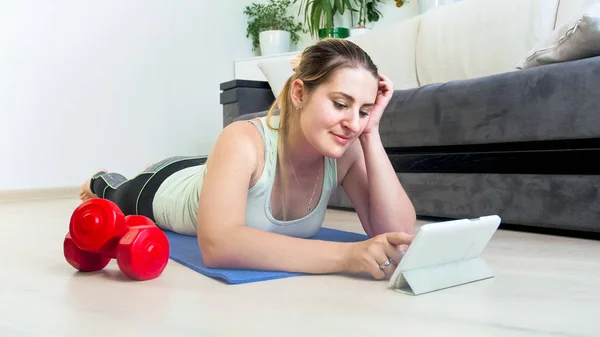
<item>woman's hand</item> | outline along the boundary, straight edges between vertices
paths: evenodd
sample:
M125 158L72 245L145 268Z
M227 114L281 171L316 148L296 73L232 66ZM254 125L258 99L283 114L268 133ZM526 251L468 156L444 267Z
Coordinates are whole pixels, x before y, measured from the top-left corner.
M346 260L348 271L352 273L369 273L376 279L381 279L391 276L402 258L407 247L411 243L414 237L408 234L399 232L381 234L365 241L353 243ZM389 259L393 260L388 266L384 266Z
M380 73L379 75L378 92L374 106L371 109L369 115L369 120L366 127L363 132L363 134L367 134L373 132L378 132L379 128L379 123L384 111L388 104L393 94L394 90L393 84L390 79Z

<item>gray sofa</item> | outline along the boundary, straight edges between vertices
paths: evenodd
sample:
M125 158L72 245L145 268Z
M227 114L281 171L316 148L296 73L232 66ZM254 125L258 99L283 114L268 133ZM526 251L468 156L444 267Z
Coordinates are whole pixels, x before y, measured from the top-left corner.
M413 202L420 217L457 218L496 214L502 217L504 225L524 226L529 229L566 230L588 235L600 233L600 165L594 161L600 152L600 56L473 79L430 84L414 89L396 90L381 122L381 132L384 145L402 183ZM224 126L236 120L264 115L274 98L267 82L255 81L232 81L221 84ZM352 205L340 188L329 202L330 207L352 209Z

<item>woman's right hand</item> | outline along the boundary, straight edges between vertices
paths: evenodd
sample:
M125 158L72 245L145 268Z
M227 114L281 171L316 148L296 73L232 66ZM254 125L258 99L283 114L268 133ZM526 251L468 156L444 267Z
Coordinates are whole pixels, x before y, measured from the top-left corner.
M361 273L369 273L376 279L382 279L391 276L402 258L407 247L412 241L414 236L406 233L398 232L380 234L370 239L360 242L352 243L346 261L349 272L358 274ZM390 258L393 262L383 269L379 267L387 262Z

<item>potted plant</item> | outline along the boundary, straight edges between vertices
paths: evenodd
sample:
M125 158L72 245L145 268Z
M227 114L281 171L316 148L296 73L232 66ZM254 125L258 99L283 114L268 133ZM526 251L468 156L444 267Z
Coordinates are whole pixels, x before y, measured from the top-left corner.
M244 12L248 17L247 33L245 37L252 37L253 50L260 49L262 55L269 55L289 52L291 43L297 43L299 40L299 32L304 32L301 23L294 21L294 17L287 14L287 10L290 4L291 0L268 0L268 3L253 3L245 8Z
M293 3L301 2L300 3L298 14L301 15L302 9L304 12L304 21L308 28L308 31L313 38L318 36L321 39L328 37L345 38L349 36L350 31L348 28L335 26L334 15L338 13L343 16L347 9L351 11L353 10L350 0L294 0Z
M366 26L368 22L377 22L383 15L377 6L385 0L355 0L358 7L358 19L357 24L351 31L351 36L361 35L371 30ZM394 0L396 4L396 7L401 7L409 1L398 0ZM354 16L352 13L352 22L354 22Z

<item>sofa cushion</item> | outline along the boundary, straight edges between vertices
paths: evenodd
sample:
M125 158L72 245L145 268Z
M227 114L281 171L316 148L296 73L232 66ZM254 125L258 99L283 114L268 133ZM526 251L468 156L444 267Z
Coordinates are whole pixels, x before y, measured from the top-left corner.
M579 17L592 5L600 2L600 0L561 0L558 8L555 27L556 28L560 27Z
M368 53L381 72L389 78L393 82L396 89L405 89L419 87L415 65L416 39L421 17L417 16L408 20L402 21L385 27L381 29L375 29L365 34L348 38L351 41L355 43Z
M462 79L468 79L517 70L516 66L533 46L550 34L554 28L558 0L464 0L457 3L432 10L422 17L417 42L417 72L420 85Z
M582 15L561 26L554 31L553 34L532 49L525 58L521 67L522 69L553 63L562 62L590 57L596 56L600 56L600 2L593 5Z

